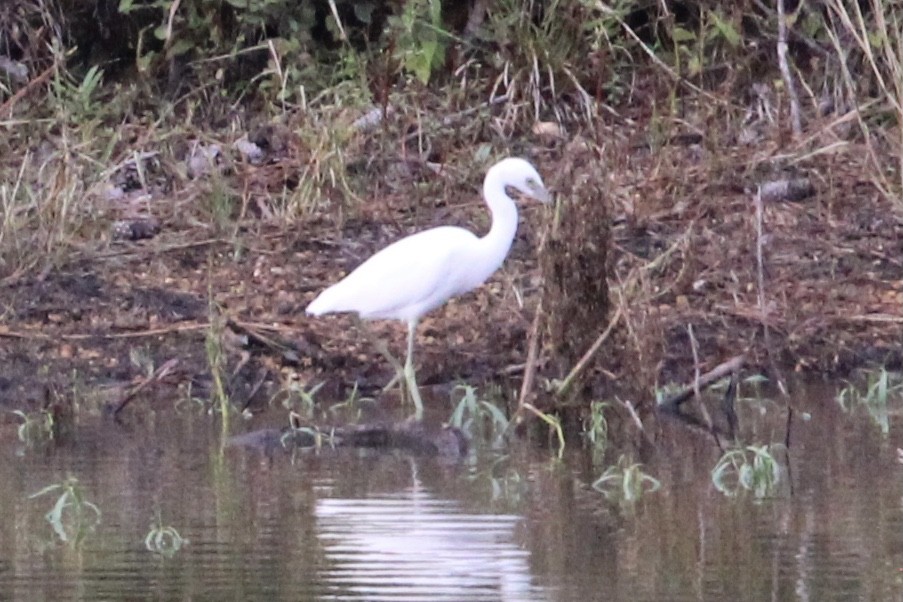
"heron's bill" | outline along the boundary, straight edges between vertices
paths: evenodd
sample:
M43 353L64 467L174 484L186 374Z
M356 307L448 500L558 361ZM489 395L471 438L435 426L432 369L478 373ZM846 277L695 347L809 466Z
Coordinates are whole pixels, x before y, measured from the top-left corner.
M531 194L534 198L542 203L547 204L551 202L551 196L547 189L542 186L538 185L531 188Z

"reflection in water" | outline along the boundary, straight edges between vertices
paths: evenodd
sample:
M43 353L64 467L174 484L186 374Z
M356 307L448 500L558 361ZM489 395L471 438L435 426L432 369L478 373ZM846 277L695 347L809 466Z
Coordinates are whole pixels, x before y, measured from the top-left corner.
M547 450L515 447L508 458L475 456L464 465L448 466L399 454L327 449L272 457L251 449L223 449L219 425L211 418L158 412L128 431L107 421L83 422L73 437L28 448L17 440L15 423L0 424L0 600L86 600L528 600L634 602L682 601L753 602L889 601L903 598L903 509L896 449L903 446L903 419L892 412L886 436L866 413L842 414L829 393L797 402L812 418L795 422L790 454L795 493L774 499L728 498L713 490L710 473L720 454L708 438L666 425L651 454L643 458L644 470L662 481L662 489L630 509L610 504L589 485L605 468L573 444L564 462L552 461ZM87 499L102 510L101 522L78 547L61 543L44 517L55 500L28 496L71 475L78 479ZM743 407L744 441L758 444L781 439L785 417L779 407ZM144 537L158 520L191 541L171 559L156 557L144 548Z
M522 517L512 515L474 514L464 511L457 502L436 498L427 491L416 476L416 465L412 459L414 485L402 493L366 499L344 499L325 497L317 501L315 509L319 537L327 559L322 575L330 594L366 600L489 600L522 601L540 599L539 590L533 586L528 562L529 552L516 543L515 530Z

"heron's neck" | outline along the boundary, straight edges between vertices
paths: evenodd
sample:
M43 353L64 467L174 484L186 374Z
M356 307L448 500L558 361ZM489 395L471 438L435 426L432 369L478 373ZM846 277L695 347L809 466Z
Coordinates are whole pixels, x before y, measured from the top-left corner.
M506 193L504 182L490 174L485 180L483 188L483 194L492 216L492 223L490 231L481 240L487 267L492 266L490 274L499 267L509 252L518 224L518 211L513 199Z

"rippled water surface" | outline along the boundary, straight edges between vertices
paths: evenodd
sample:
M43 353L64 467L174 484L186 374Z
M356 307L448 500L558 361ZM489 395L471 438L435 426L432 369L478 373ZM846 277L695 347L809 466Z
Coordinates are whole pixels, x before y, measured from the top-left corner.
M789 484L774 498L756 501L751 494L730 499L714 489L710 474L720 454L711 439L678 425L664 425L651 452L643 454L644 470L661 481L662 488L631 507L607 500L590 485L616 458L595 459L586 451L573 449L559 462L546 450L518 444L506 455L478 448L463 462L451 463L394 452L332 450L268 456L257 450L225 446L221 427L212 417L156 413L125 427L100 419L82 418L71 436L43 445L24 446L11 422L0 428L0 600L630 600L782 601L899 600L903 594L903 491L896 449L903 444L899 420L891 414L887 435L865 411L844 414L829 393L813 393L794 419ZM101 513L96 522L88 510L81 534L71 522L71 507L64 508L62 533L46 520L62 490L31 498L34 493L70 477ZM784 415L777 406L764 405L744 411L744 437L755 444L783 439ZM149 551L145 539L154 526L170 526L189 541L169 558ZM232 430L254 429L255 423L239 423Z

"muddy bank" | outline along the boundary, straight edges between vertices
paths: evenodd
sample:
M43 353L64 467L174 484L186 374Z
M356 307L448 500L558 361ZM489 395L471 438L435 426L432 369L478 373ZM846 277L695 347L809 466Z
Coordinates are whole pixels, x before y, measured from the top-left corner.
M820 156L795 166L795 177L807 178L812 187L802 200L766 199L759 225L753 192L758 184L787 176L755 170L766 161L752 149L719 149L696 137L651 150L635 143L636 133L606 125L568 141L554 141L527 151L563 202L605 203L611 234L607 265L576 266L610 282L612 312L620 308L617 325L586 377L596 397L627 389L648 396L652 386L692 375L695 349L703 370L744 351L753 370L779 365L783 371L841 373L876 362L899 367L903 334L903 224L890 206L848 161L850 155ZM392 371L347 317L307 318L302 311L315 294L390 241L430 225L450 222L484 232L489 220L477 193L481 173L431 169L387 185L385 179L400 169L359 174L372 198L349 219L333 210L280 227L261 216L247 216L226 236L169 215L157 235L141 240L113 239L99 249L79 251L60 267L37 275L7 277L0 301L0 405L7 409L37 407L51 399L79 395L94 402L117 403L166 364L170 368L141 394L181 387L184 395L207 396L211 381L210 339L221 349L228 391L239 406L265 407L296 382L307 388L325 382L317 398L341 400L356 386L363 394L378 394ZM525 360L527 340L543 282L537 250L551 216L535 207L523 210L520 231L504 268L479 290L447 304L423 320L418 333L417 354L419 383L441 397L460 380L477 385L499 383L505 395L517 388ZM538 357L539 376L557 379L567 367L546 343ZM403 349L404 327L391 323L373 323L371 330L397 350ZM235 186L275 171L271 164L230 174ZM577 325L586 333L602 333L607 322ZM258 198L269 199L270 192L262 187Z

